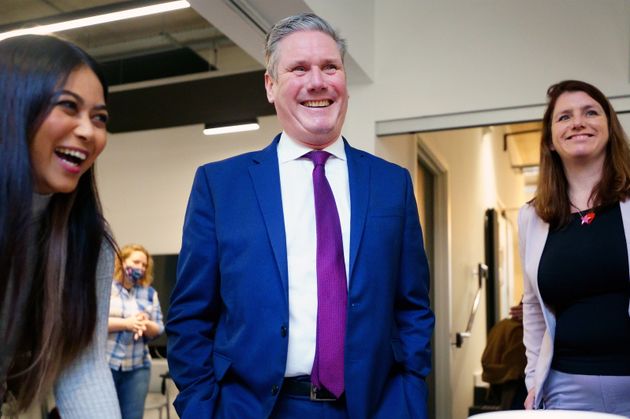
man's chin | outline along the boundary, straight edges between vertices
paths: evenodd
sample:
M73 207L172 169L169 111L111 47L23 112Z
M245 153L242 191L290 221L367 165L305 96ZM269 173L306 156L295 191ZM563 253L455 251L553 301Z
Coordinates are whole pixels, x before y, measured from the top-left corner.
M314 149L321 149L325 148L336 141L339 135L331 135L330 133L322 134L316 134L310 133L302 142L308 146Z

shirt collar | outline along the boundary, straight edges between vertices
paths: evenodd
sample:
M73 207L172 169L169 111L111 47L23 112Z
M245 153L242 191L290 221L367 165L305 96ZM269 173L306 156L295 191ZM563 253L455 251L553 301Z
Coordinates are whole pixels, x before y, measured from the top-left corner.
M312 149L302 143L291 138L283 131L277 147L278 159L279 163L285 163L289 161L297 160L312 150ZM339 138L323 150L328 152L337 158L345 161L346 159L345 147L341 137Z
M113 281L114 284L117 288L120 294L121 293L125 293L128 295L132 294L135 290L137 286L137 285L133 284L131 289L128 289L124 287L122 282L118 281Z

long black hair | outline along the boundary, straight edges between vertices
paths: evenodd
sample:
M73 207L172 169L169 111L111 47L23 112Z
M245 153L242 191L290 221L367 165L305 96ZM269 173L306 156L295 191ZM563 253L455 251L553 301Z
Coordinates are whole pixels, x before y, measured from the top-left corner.
M46 394L59 374L92 340L96 322L96 268L101 246L105 241L114 244L103 216L92 166L82 175L75 190L69 193L55 193L50 200L40 222L34 223L32 213L34 188L29 146L42 123L52 109L54 93L64 86L71 73L84 66L92 70L101 82L105 101L107 97L107 83L97 63L84 51L74 44L53 36L26 35L0 41L0 340L0 384L8 375L11 389L17 399L18 407L22 409Z

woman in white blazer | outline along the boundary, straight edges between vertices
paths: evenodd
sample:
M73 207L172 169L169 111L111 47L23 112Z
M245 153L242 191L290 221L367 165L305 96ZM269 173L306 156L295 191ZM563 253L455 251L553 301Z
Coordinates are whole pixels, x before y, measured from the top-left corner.
M625 134L611 105L601 91L586 82L568 80L552 85L547 92L549 101L543 120L539 182L535 198L521 209L519 216L519 241L524 273L524 342L527 354L526 381L529 394L524 406L529 409L537 408L600 411L630 416L630 262L630 151Z

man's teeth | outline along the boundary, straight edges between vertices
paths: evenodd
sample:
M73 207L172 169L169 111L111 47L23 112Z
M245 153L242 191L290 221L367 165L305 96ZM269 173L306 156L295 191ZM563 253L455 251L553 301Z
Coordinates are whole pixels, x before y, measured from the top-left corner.
M325 107L329 105L330 104L330 100L314 100L310 101L305 101L303 104L308 107Z
M87 153L77 150L60 147L55 149L55 152L61 157L71 161L73 163L78 164L83 161L87 158ZM71 159L67 159L68 157Z

